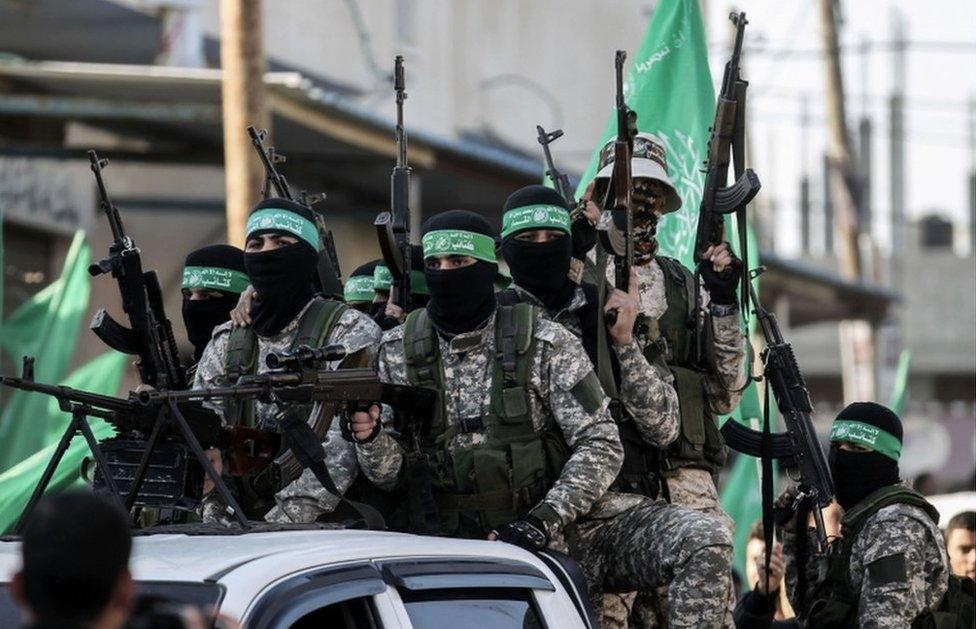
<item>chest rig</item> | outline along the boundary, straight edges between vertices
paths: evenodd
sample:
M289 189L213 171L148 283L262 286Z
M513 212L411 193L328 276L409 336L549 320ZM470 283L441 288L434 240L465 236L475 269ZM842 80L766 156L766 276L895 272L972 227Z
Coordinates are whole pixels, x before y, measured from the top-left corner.
M404 325L403 347L408 384L434 387L441 392L440 412L431 421L428 429L409 435L402 481L408 490L405 527L414 532L462 537L482 538L494 528L523 516L544 497L557 478L569 455L569 450L560 431L555 426L537 432L533 426L529 392L532 361L536 344L534 330L537 314L531 305L520 304L513 306L500 306L496 312L490 382L477 384L488 388L489 411L482 417L448 418L444 396L453 394L458 383L446 381L438 336L425 309L410 312ZM484 433L485 440L472 439L470 444L451 448L452 441L466 433Z

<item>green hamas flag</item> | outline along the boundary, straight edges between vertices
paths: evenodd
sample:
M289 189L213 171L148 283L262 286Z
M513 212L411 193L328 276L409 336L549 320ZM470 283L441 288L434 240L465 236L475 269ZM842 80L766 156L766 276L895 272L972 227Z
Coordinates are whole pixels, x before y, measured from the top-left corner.
M710 72L703 24L698 0L672 0L659 3L637 52L630 56L631 62L624 86L626 102L637 114L638 131L654 134L662 140L667 152L668 175L682 199L682 208L661 218L657 233L661 253L676 258L689 268L694 268L693 252L705 175L702 169L707 156L709 130L714 118L716 99ZM741 569L745 538L749 528L761 515L759 482L754 458L743 455L739 457L722 494L723 504L735 521L737 566ZM745 391L740 406L729 418L749 426L749 418L755 418L761 427L761 405L756 387L753 382ZM606 128L577 189L577 197L582 193L597 171L600 149L617 133L615 116L611 113ZM726 237L738 255L735 219L729 216ZM757 266L755 239L750 231L749 269Z
M38 395L44 404L44 425L49 427L49 433L44 437L48 445L24 459L0 475L0 535L14 525L57 447L57 442L70 420L70 415L60 410L56 398ZM128 356L111 350L80 367L63 381L63 385L107 395L115 395L120 385L128 362ZM51 480L48 490L55 491L83 483L80 473L82 461L91 454L89 448L82 435L76 435ZM101 419L91 418L89 422L95 438L99 440L113 436L116 432L111 425Z
M903 350L900 355L895 378L894 385L889 403L889 408L899 416L903 414L908 391L908 380L910 372L910 367L912 355L910 350Z
M10 315L0 327L0 345L14 363L19 365L22 355L37 356L35 378L42 382L58 382L63 378L75 348L81 320L88 303L90 284L87 270L90 258L89 247L85 240L84 233L79 231L75 235L67 255L61 277L45 288ZM0 420L0 472L6 470L49 444L50 435L57 432L58 421L46 413L48 399L41 394L17 391L5 398L7 403Z

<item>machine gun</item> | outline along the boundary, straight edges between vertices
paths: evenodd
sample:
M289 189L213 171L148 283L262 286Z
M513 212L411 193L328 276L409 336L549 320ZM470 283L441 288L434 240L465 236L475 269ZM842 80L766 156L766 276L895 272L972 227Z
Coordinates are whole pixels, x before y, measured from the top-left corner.
M261 196L268 199L272 194L288 200L296 201L285 176L278 171L276 165L286 161L286 156L272 147L264 148L264 141L268 135L266 130L257 130L254 126L247 126L247 132L252 144L258 154L266 174ZM329 295L341 295L341 270L332 232L327 227L322 214L313 210L322 246L318 271L320 284L323 293ZM325 194L316 194L310 195L303 191L297 201L310 208L325 199Z
M637 115L625 103L623 88L623 68L626 58L626 51L618 50L615 55L617 136L613 148L614 156L612 177L605 210L609 210L611 220L616 231L623 236L623 243L614 242L609 230L610 225L603 225L600 231L601 242L606 250L614 254L615 278L615 287L626 292L628 290L630 274L633 263L633 219L631 203L632 182L631 173L631 160L634 139L637 133ZM617 312L612 310L606 314L606 321L611 326L616 323Z
M756 457L766 456L780 461L787 469L792 471L798 483L797 499L811 506L815 518L820 552L826 552L827 539L821 509L831 503L834 495L834 488L829 468L812 423L812 404L791 345L784 340L775 316L762 306L750 282L749 294L766 346L762 353L765 380L772 391L785 424L786 432L769 434L765 449L763 445L764 433L744 426L733 420L726 421L721 431L728 446L737 451ZM764 269L760 268L751 275L757 277Z
M158 388L179 389L188 387L186 372L180 361L177 347L171 324L164 311L162 293L156 272L143 270L140 250L126 233L118 210L111 201L101 174L108 163L108 159L100 159L93 149L88 154L92 171L95 177L100 198L100 206L107 216L113 239L108 257L89 266L88 272L94 277L108 272L117 281L124 311L129 319L130 327L124 327L103 309L99 309L93 317L90 327L97 336L110 347L121 352L138 356L137 366L142 383Z
M394 87L396 102L396 115L395 138L397 152L396 159L391 178L391 211L379 214L374 223L383 259L393 277L391 290L393 294L394 303L408 313L411 308L411 268L409 190L409 176L411 170L407 162L407 140L403 119L403 105L406 98L403 56L395 56Z

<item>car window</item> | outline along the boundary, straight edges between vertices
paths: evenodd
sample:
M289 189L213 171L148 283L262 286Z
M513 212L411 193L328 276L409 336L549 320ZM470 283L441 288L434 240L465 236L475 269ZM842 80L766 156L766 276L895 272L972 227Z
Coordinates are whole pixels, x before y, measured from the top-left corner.
M381 626L377 619L369 598L356 598L329 605L311 612L300 618L291 625L291 629L320 629L325 627L339 629L374 629Z
M528 591L520 589L496 588L480 588L476 589L432 590L415 591L401 590L400 594L412 624L415 629L454 629L458 627L475 627L479 629L542 629L544 625Z

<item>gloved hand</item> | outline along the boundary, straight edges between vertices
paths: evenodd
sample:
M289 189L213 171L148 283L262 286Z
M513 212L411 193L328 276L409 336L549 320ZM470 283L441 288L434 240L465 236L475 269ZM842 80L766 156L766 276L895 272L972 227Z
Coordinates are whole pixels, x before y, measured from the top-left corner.
M528 513L522 519L511 522L499 527L491 532L489 538L516 545L532 552L538 551L546 547L549 541L549 537L544 524L540 519Z
M572 243L572 257L579 260L585 260L588 252L596 245L597 239L597 231L595 226L584 213L580 213L571 225Z
M702 279L710 295L711 302L718 305L733 305L737 302L735 292L739 284L743 267L742 263L739 259L732 255L726 242L719 245L710 247L705 253L705 258L699 266Z

